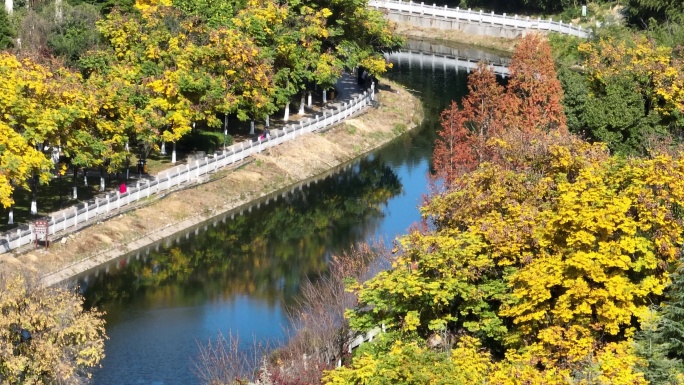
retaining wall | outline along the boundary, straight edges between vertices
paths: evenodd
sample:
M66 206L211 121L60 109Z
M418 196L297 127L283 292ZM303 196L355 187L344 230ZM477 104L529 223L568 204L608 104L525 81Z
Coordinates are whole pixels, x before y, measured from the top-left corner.
M530 32L555 32L585 38L589 37L590 31L579 26L551 19L545 20L539 18L521 17L517 15L511 16L504 14L487 13L481 10L475 11L468 9L441 7L408 1L386 0L369 0L369 6L384 11L387 18L393 21L411 24L421 27L448 30L458 30L469 34L507 38L516 38Z

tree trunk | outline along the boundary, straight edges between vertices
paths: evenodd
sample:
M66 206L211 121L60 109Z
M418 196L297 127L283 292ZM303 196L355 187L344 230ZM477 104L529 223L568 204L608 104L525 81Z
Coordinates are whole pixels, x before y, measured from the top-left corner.
M285 106L284 116L283 120L287 122L289 120L290 108L290 104L288 101Z
M10 207L9 210L8 220L8 224L12 225L13 223L14 225L13 212L13 207Z
M309 90L308 95L307 105L310 109L312 106L312 92L310 91Z
M87 174L87 168L84 167L83 169L84 177L84 184L87 188L88 185Z
M13 11L13 0L5 0L5 9L8 15L12 15Z
M73 175L73 199L77 199L77 178L78 168L79 167L75 166L73 168L74 177Z
M105 191L105 180L102 169L100 172L100 186L99 191L101 192Z
M224 153L226 150L226 143L228 132L228 119L227 114L224 114L224 132L223 145Z
M30 214L33 215L37 215L38 211L37 210L37 188L38 183L37 179L34 175L33 178L31 189L31 201Z
M269 128L270 126L270 117L271 116L267 115L266 114L265 123L266 128Z
M172 161L171 159L172 164L175 164L176 162L176 142L173 142L172 155Z
M162 141L161 149L160 150L160 154L162 155L166 155L166 150L165 143L166 142Z
M323 104L326 104L327 102L327 90L323 89L322 92L322 98Z
M57 22L62 22L63 18L62 1L63 0L55 0L55 18Z
M253 135L255 134L255 122L253 118L250 122L250 133L248 134Z
M305 95L306 94L302 93L299 110L298 114L303 115L305 112L304 107L305 109Z

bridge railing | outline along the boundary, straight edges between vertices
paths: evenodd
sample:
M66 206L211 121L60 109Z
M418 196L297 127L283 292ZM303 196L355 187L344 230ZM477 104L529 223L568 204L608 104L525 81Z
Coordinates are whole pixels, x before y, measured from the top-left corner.
M252 155L295 138L333 125L354 114L369 104L374 96L372 88L348 101L333 105L333 111L326 110L305 122L301 121L295 124L290 124L278 129L270 130L270 138L260 139L237 143L227 148L220 154L173 168L150 180L140 181L128 186L125 193L107 193L104 197L77 204L45 219L49 221L48 234L51 237L57 233L100 220L107 215L140 200L198 179L202 176L240 161ZM29 224L0 234L0 254L13 250L33 242L36 236L33 225Z
M505 14L496 14L493 12L474 11L470 9L448 8L447 6L439 7L435 5L426 5L422 2L417 4L411 1L385 0L369 0L369 6L379 9L386 9L394 11L425 15L446 19L461 20L469 22L496 25L504 27L511 27L519 29L527 29L554 32L585 38L590 37L590 31L584 29L580 26L576 26L571 23L565 23L551 19L545 20L540 18L534 19L529 17L509 16Z

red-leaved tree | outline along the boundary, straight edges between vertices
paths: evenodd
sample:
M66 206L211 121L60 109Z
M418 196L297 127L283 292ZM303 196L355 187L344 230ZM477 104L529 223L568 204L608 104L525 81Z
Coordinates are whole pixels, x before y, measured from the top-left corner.
M562 104L563 92L562 86L557 76L551 51L550 45L538 35L532 34L523 38L517 46L510 65L510 80L507 87L507 93L510 97L508 101L506 114L512 124L523 131L548 131L558 129L567 129L566 120Z
M433 154L433 163L435 171L435 177L443 181L445 187L449 187L456 178L475 169L479 163L475 151L476 137L466 126L466 121L463 113L456 102L452 102L449 108L443 111L440 117L442 128L438 133L439 137L436 142Z
M442 129L436 142L433 158L435 172L433 185L437 185L436 181L441 181L445 190L453 188L453 183L461 176L473 170L482 162L494 162L506 168L520 169L529 167L529 160L545 152L549 144L564 140L569 140L565 117L562 105L563 90L557 77L549 44L536 35L530 35L520 40L510 66L511 77L506 88L499 84L493 71L486 63L480 63L467 80L469 92L462 100L463 109L453 102L441 115Z

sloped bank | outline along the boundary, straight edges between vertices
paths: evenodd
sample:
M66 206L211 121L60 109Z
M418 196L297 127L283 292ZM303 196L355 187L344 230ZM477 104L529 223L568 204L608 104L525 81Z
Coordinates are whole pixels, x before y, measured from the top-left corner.
M5 255L0 258L0 269L4 271L15 270L22 266L39 273L47 284L58 283L128 252L145 246L216 215L232 209L270 193L315 176L354 159L389 142L407 130L415 128L422 119L422 108L418 99L396 84L382 80L383 87L377 95L378 105L324 132L306 135L271 149L267 152L254 156L251 161L236 168L222 170L212 175L203 183L145 202L138 208L92 226L67 238L66 243L56 242L49 250L37 249L17 256Z

